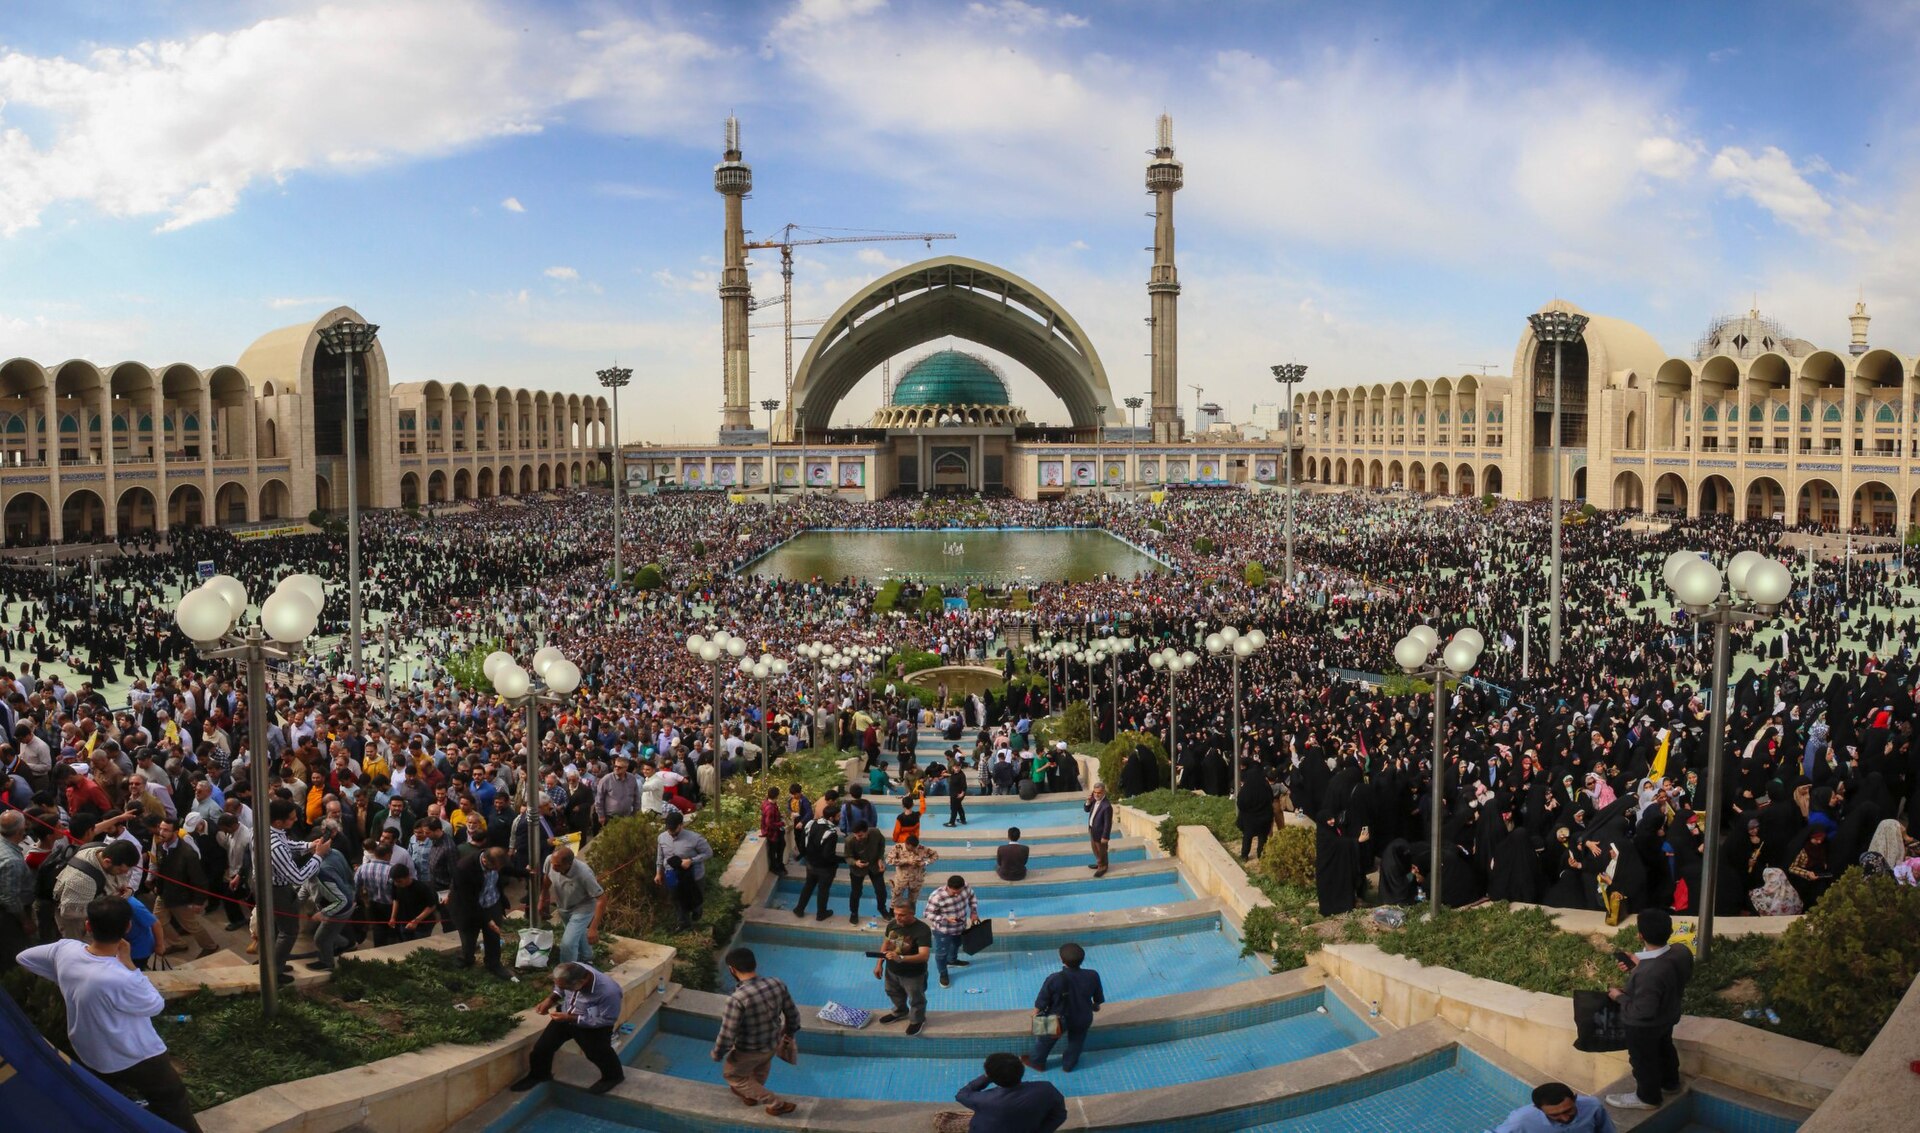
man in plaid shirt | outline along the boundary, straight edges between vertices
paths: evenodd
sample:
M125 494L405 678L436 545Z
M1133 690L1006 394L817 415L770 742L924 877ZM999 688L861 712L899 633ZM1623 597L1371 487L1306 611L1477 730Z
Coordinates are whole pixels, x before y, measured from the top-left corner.
M761 1105L771 1117L792 1113L797 1104L765 1089L772 1059L778 1054L792 1062L797 1056L794 1037L800 1029L799 1012L787 986L778 979L756 975L757 959L749 948L737 947L728 952L724 960L738 984L724 1007L721 1025L710 1056L716 1061L723 1061L723 1077L732 1092L748 1105Z
M976 896L962 875L954 874L948 878L945 886L932 891L927 900L923 918L933 930L933 950L941 988L950 987L949 966L958 962L961 938L965 931L980 920Z

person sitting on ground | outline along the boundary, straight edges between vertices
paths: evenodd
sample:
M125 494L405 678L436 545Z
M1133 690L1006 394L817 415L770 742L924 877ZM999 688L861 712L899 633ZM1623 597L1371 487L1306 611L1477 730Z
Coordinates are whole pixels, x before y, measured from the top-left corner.
M984 1073L957 1091L956 1100L973 1112L968 1133L1053 1133L1065 1124L1067 1113L1064 1097L1056 1087L1046 1081L1022 1082L1026 1068L1018 1055L998 1051L985 1059Z
M1026 878L1030 848L1020 843L1021 832L1018 827L1010 827L1007 833L1007 843L997 848L995 873L998 877L1007 881L1017 881Z

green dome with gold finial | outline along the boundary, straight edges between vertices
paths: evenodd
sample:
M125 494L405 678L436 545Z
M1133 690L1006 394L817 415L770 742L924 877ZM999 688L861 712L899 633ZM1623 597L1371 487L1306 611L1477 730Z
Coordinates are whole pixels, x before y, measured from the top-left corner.
M897 406L991 405L995 406L1011 404L1008 390L1004 381L989 363L979 357L959 351L949 349L935 352L913 363L901 376L894 388L891 404Z

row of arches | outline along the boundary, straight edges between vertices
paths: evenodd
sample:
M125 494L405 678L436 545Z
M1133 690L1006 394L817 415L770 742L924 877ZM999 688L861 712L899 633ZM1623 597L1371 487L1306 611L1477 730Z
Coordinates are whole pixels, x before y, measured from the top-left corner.
M102 540L118 535L133 535L152 530L195 527L211 522L222 526L292 518L292 492L282 479L272 478L263 483L256 499L241 481L226 481L215 493L210 507L199 485L182 483L169 490L164 526L154 492L146 486L133 485L120 490L111 517L101 493L91 488L77 488L67 493L61 505L58 537L64 540ZM6 546L43 545L55 536L48 498L35 488L8 492L0 520Z
M498 496L560 490L585 484L589 469L587 463L578 460L504 467L483 467L475 471L463 468L455 470L435 469L423 475L416 471L405 472L401 478L401 503L403 507L414 507Z
M1650 496L1642 474L1631 470L1617 473L1612 486L1611 507L1688 516L1719 514L1752 520L1770 519L1776 516L1793 525L1812 523L1829 530L1855 530L1869 533L1894 534L1920 510L1920 490L1912 495L1903 516L1899 492L1882 480L1867 480L1856 485L1846 500L1831 481L1817 477L1804 480L1797 492L1789 493L1776 478L1755 475L1741 491L1724 475L1709 475L1693 486L1679 473L1664 473L1654 479Z
M1489 466L1478 476L1472 463L1461 463L1455 466L1439 460L1430 463L1355 459L1308 457L1305 462L1307 480L1319 483L1360 487L1381 490L1400 488L1426 494L1472 496L1485 492L1500 493L1505 485L1501 471L1497 466Z
M432 381L397 385L393 391L398 413L398 432L403 452L519 451L529 449L602 449L612 446L612 414L607 398Z
M1490 436L1504 432L1504 400L1473 374L1457 377L1325 390L1296 395L1293 406L1301 441L1327 445L1381 444L1403 445L1473 445L1477 433Z

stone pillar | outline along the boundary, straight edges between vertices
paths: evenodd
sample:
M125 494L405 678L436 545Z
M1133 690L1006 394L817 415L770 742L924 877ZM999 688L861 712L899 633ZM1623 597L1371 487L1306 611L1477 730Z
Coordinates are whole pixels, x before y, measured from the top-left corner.
M109 538L118 537L118 497L115 469L115 433L113 425L113 410L110 384L104 382L99 390L100 417L102 424L102 463L104 470L104 482L105 530Z
M155 465L154 492L156 509L155 524L157 533L164 534L170 530L166 459L164 386L157 376L150 390L150 412L154 425L151 444L150 458Z
M46 422L43 444L43 458L48 469L49 507L49 538L52 543L63 541L63 511L64 501L61 488L60 443L58 404L52 379L50 375L43 389L42 407Z

